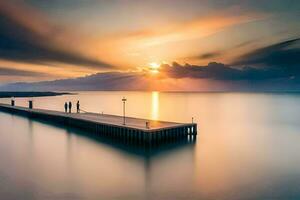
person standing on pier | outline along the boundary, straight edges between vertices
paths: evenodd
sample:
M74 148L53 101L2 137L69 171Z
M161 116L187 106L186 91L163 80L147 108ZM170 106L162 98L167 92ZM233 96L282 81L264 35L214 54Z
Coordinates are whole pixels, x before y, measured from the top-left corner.
M80 111L80 103L78 99L76 106L77 106L77 113L81 112Z
M71 113L72 105L71 100L69 103L69 113Z
M65 110L65 114L66 112L67 114L68 104L66 101L64 105Z

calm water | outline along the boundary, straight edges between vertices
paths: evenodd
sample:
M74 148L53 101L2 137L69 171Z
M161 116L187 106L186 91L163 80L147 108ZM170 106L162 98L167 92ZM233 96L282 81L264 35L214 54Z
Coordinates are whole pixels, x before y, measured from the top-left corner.
M86 92L75 95L34 98L34 106L40 108L63 110L63 104L66 100L81 101L82 109L89 111L116 114L121 114L122 110L121 97L126 96L128 100L127 105L127 114L132 116L190 123L192 116L199 126L197 144L181 145L146 154L139 153L132 149L121 148L110 143L88 137L81 132L54 126L25 118L4 113L0 113L0 199L103 199L107 200L120 199L174 200L179 199L187 200L191 199L222 200L278 199L283 200L300 198L300 94L262 94L218 93L174 93L142 92ZM17 105L26 105L28 98L17 99ZM9 99L1 99L0 102L9 102Z

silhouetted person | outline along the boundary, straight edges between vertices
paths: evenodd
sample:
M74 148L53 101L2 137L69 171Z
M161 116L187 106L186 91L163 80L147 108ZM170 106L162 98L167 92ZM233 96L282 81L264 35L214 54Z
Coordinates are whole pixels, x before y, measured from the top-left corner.
M65 111L67 114L68 104L66 101L64 105Z
M80 102L78 100L76 105L77 107L77 113L81 112L80 111Z
M69 113L71 113L72 107L72 103L70 101L69 103Z

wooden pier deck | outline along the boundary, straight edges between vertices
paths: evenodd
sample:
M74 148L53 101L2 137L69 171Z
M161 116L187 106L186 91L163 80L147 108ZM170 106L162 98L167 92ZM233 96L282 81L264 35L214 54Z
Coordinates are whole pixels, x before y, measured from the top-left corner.
M91 113L68 113L56 111L40 109L32 109L23 107L7 105L8 104L0 104L0 111L8 112L14 114L24 115L31 118L43 119L52 122L68 126L77 128L102 136L124 139L134 140L142 144L160 143L164 141L185 139L189 137L195 138L197 134L197 124L193 123L180 123L161 121L150 120L130 117L126 117L126 122L123 126L123 117L114 115ZM148 122L148 128L146 125Z

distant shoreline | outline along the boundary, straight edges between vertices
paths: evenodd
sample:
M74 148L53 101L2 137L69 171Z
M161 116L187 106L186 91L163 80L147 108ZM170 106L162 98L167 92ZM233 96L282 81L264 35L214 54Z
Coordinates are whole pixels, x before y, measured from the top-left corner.
M0 98L9 98L13 97L17 98L26 97L39 97L54 96L58 96L63 95L72 94L74 93L62 92L8 92L2 91L4 92L0 92Z

